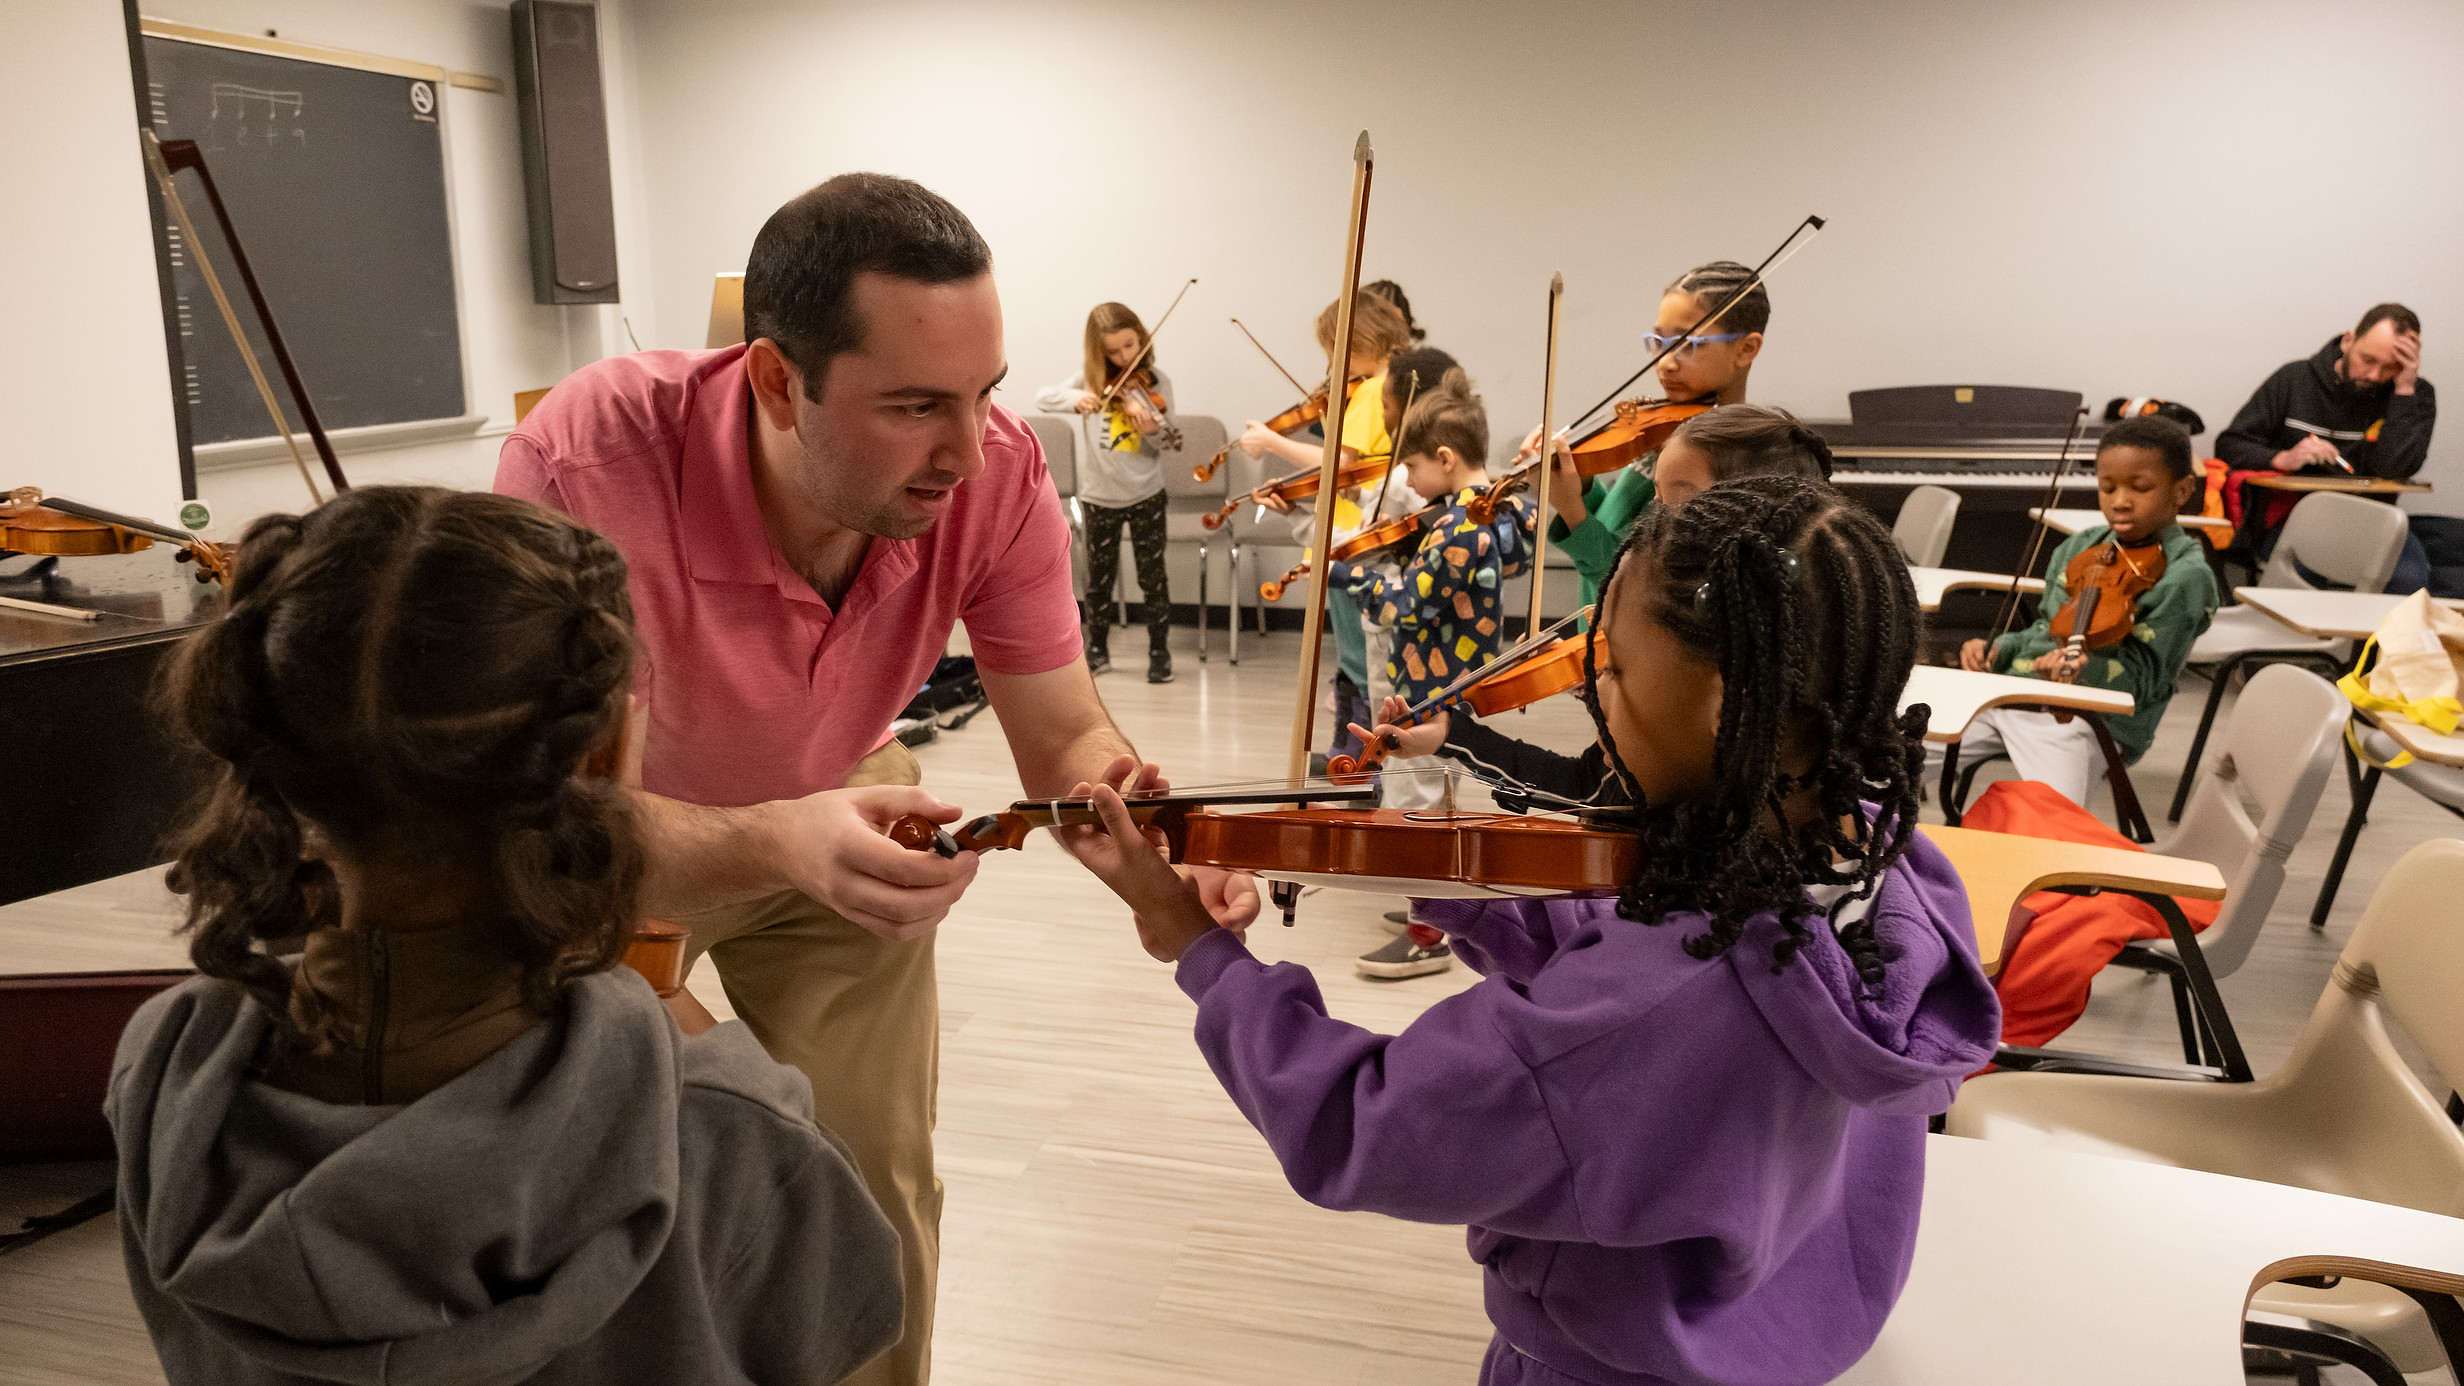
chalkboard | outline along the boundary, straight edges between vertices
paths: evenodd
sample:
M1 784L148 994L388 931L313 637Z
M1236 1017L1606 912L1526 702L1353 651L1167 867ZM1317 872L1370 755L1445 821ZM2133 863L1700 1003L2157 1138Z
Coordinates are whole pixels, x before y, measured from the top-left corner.
M324 426L329 430L459 416L465 397L440 118L444 81L147 34L144 40L152 124L160 138L197 141ZM167 231L185 364L185 405L197 444L273 436L271 419L175 225ZM294 428L301 426L242 288L218 224L193 173L176 178L210 259Z

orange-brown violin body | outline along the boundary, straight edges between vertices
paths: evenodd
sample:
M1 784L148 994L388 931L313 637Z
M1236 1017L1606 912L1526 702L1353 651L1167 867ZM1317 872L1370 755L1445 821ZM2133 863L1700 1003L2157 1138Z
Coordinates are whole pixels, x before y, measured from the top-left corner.
M1219 528L1245 504L1260 502L1272 495L1290 503L1310 499L1319 495L1322 472L1313 468L1261 486L1230 501L1218 510L1201 516L1202 527L1211 530ZM1387 456L1361 457L1339 466L1334 480L1337 490L1372 484L1384 477L1392 464Z
M157 536L180 545L179 561L196 563L198 580L229 582L229 552L219 545L153 525L150 521L102 518L100 513L86 514L46 501L39 489L28 487L7 492L0 500L0 550L33 556L76 557L134 553L153 547Z
M1280 434L1306 427L1322 419L1327 409L1328 393L1322 386L1300 403L1264 421L1263 425L1268 431ZM1231 443L1208 460L1193 467L1193 477L1200 482L1211 481L1227 459Z
M2084 649L2105 649L2119 643L2137 623L2136 603L2168 570L2161 542L2153 540L2127 549L2115 539L2080 552L2066 565L2063 578L2068 599L2050 621L2050 634L2064 641L2079 635Z
M1589 478L1617 470L1664 446L1681 424L1713 407L1712 403L1626 400L1617 403L1612 420L1569 446L1579 475Z
M1514 711L1583 685L1586 636L1568 636L1541 651L1477 681L1449 700L1449 704L1467 704L1480 716L1495 716ZM1391 749L1383 740L1367 744L1358 757L1338 755L1328 759L1327 777L1341 783L1362 776L1382 763Z

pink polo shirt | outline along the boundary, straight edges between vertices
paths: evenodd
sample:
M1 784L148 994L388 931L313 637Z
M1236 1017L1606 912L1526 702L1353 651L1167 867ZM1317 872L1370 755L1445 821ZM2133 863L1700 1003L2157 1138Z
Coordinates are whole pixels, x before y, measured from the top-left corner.
M874 538L842 606L835 611L789 566L768 537L753 486L746 431L749 398L741 347L705 352L653 351L601 361L563 380L503 445L494 489L562 510L605 533L625 556L644 653L650 717L643 782L650 791L693 803L733 807L841 787L854 763L888 739L888 727L933 671L956 621L964 620L979 667L1017 675L1050 671L1081 655L1066 523L1034 433L1011 411L995 406L986 435L984 472L959 487L943 517L915 540Z

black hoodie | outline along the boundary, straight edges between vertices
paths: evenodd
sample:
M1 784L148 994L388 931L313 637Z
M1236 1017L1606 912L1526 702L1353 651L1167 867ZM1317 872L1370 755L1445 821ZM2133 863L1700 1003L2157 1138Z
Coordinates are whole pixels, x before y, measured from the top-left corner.
M2273 372L2217 438L2217 455L2236 470L2270 471L2272 457L2307 436L2320 436L2333 444L2359 475L2404 480L2418 471L2426 458L2435 418L2435 394L2429 380L2418 380L2413 396L2395 396L2392 381L2369 387L2355 386L2337 369L2343 353L2339 335L2306 360L2290 362Z

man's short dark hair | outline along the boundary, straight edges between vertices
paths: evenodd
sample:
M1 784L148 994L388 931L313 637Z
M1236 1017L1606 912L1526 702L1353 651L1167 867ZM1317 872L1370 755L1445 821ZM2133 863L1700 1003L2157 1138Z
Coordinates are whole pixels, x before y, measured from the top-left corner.
M835 356L862 346L864 328L852 301L852 283L859 274L873 272L933 285L971 279L991 270L990 249L968 218L947 200L913 181L884 174L858 172L836 176L788 201L768 219L756 237L747 260L742 292L746 341L769 337L805 375L807 397L819 401L828 365Z
M2382 321L2393 321L2397 335L2420 335L2421 327L2418 315L2401 303L2388 302L2375 305L2364 314L2354 332L2356 338L2365 335Z
M2191 435L2179 424L2163 416L2145 415L2110 424L2097 440L2098 455L2114 447L2132 447L2154 452L2160 456L2170 476L2178 481L2194 474Z

